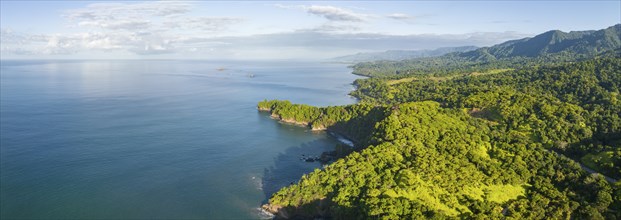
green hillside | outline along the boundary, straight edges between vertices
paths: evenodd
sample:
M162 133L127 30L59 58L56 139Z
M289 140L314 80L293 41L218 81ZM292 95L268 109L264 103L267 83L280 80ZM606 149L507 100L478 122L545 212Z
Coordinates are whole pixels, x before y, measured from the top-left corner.
M410 72L356 80L357 90L351 93L362 101L356 105L320 108L281 101L264 101L259 103L259 109L270 111L275 118L291 122L302 122L311 128L329 129L354 139L356 146L350 154L321 169L302 177L300 181L275 193L263 208L282 218L389 219L621 219L621 182L617 182L621 174L621 48L599 49L612 47L615 41L593 39L619 32L617 26L600 31L572 32L547 32L537 37L509 42L495 46L494 58L502 53L509 57L494 62L460 61L453 59L437 59L437 63L425 61L425 72ZM551 59L546 54L556 54L571 50L573 62ZM536 45L528 48L522 45Z
M559 218L620 218L621 184L610 184L600 175L590 175L574 161L558 155L553 151L586 161L595 169L615 178L621 177L621 141L621 97L619 93L621 78L621 58L599 58L572 64L561 64L482 75L460 77L442 81L424 79L390 85L384 80L368 80L357 91L364 95L361 105L321 108L288 104L282 101L262 102L260 106L270 105L273 114L309 116L298 118L305 121L317 121L321 118L341 118L323 126L330 128L336 124L357 121L356 130L343 131L350 137L370 137L358 150L345 158L303 177L298 183L282 189L271 197L269 209L279 211L280 217L332 217L338 219L367 218L397 219L438 218L483 218L540 219L553 216ZM376 114L364 114L365 109L375 109Z

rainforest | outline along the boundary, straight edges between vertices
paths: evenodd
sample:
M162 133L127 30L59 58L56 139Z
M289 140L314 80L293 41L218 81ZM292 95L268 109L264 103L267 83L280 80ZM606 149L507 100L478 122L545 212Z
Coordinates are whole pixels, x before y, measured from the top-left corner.
M354 73L371 77L354 81L357 89L350 94L359 99L360 103L344 106L317 107L280 100L265 100L258 103L258 110L271 112L273 119L305 125L310 129L335 132L351 139L355 144L350 153L322 168L303 176L298 182L275 192L263 208L283 218L386 219L454 218L477 219L542 219L547 218L570 219L619 219L621 215L621 156L621 24L603 30L566 33L554 30L537 36L465 52L456 52L437 57L395 61L380 61L359 63L352 66Z

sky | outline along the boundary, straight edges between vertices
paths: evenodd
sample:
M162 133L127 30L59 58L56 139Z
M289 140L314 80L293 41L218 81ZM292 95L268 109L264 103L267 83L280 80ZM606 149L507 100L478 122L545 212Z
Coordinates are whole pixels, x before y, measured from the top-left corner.
M462 46L490 46L509 40L529 37L551 30L573 31L602 29L621 22L621 1L376 1L124 1L10 1L0 0L0 59L242 59L323 59L361 52L392 50L415 50Z

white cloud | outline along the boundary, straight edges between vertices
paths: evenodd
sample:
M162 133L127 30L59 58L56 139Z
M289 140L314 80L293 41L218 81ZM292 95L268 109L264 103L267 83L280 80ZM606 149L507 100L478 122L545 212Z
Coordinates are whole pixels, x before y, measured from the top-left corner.
M63 15L71 21L76 22L79 27L106 29L113 31L123 30L132 31L144 31L167 30L173 28L191 29L205 31L221 31L226 29L231 25L241 22L242 18L232 17L214 17L200 16L200 17L188 15L193 5L187 2L167 1L159 2L131 3L105 3L91 4L84 8L69 10Z
M274 7L285 9L301 9L305 6L301 5L289 5L277 4L273 4Z
M193 56L210 56L224 59L229 56L249 57L253 54L263 58L286 58L295 56L313 58L329 57L362 51L400 49L431 49L439 47L462 46L466 45L485 46L523 36L516 33L477 33L458 35L405 35L401 36L363 33L361 28L372 24L374 18L379 18L378 15L358 13L348 9L331 6L303 5L274 5L277 7L296 10L315 16L321 16L325 22L315 27L301 27L297 30L269 34L241 36L227 36L228 30L245 20L239 17L222 17L205 15L197 16L191 14L192 4L184 2L166 2L91 4L85 7L66 11L63 16L73 25L70 33L39 34L17 33L4 27L0 33L2 54L41 56L63 54L91 54L101 52L109 52L113 54L133 54L138 55L171 54L182 56L189 54ZM395 13L385 17L400 20L412 19L410 15ZM269 54L261 55L261 51Z
M78 45L75 45L75 41L69 38L64 37L60 36L50 36L46 46L45 46L43 51L41 51L45 54L70 54L74 52L75 52L75 47Z
M433 49L444 47L466 46L470 45L477 46L488 46L508 40L525 37L525 35L513 32L493 32L447 35L426 34L416 35L393 35L362 33L334 33L310 31L299 31L290 33L281 33L258 35L243 37L222 37L213 39L232 43L236 52L243 54L251 51L254 53L261 48L265 51L282 51L282 54L273 54L279 58L296 58L305 59L326 58L366 51L403 50L410 50ZM218 49L226 49L231 48L230 45L213 46ZM285 54L293 49L300 51L300 54Z
M355 13L346 9L344 9L332 6L323 6L314 5L304 8L308 13L316 15L322 16L331 21L342 21L357 22L361 22L365 20L368 15Z
M0 43L3 45L25 45L33 43L44 43L48 40L46 36L42 35L32 35L21 33L14 32L13 30L6 28L4 28L0 30Z
M363 29L359 25L368 22L370 18L378 17L376 15L357 13L348 9L325 5L290 5L274 4L273 6L279 8L300 10L312 15L320 16L328 20L326 22L316 27L298 29L294 32L309 32L332 33L350 33L359 31Z
M125 43L131 42L131 39L127 39L126 37L122 37L114 35L105 34L99 33L85 33L87 34L82 34L81 39L81 46L86 49L95 49L108 50L123 49Z
M244 19L233 17L184 17L180 18L174 19L164 22L164 26L168 28L193 29L198 29L208 31L219 31L223 30L227 28L231 25L242 22Z
M189 12L192 6L191 4L185 2L167 1L161 1L157 2L131 3L97 3L91 4L84 8L70 10L66 11L64 16L71 19L84 20L111 20L123 18L135 18L149 16L167 16L181 14L185 14Z
M125 3L95 3L82 8L64 11L63 15L77 32L71 33L40 34L36 35L21 33L15 33L9 29L2 29L2 52L16 54L69 54L93 51L124 51L142 55L172 53L179 51L188 51L189 47L197 50L210 45L209 41L205 36L215 37L224 32L231 26L244 21L237 17L221 17L197 16L188 14L194 5L188 2L166 1L161 2ZM211 45L223 45L219 42ZM189 36L180 41L183 36Z
M388 18L398 20L409 20L414 19L414 16L408 15L409 14L398 13L395 13L391 14L385 16Z
M124 34L105 32L94 32L74 34L54 35L30 35L15 33L6 29L2 29L2 52L18 55L49 55L77 53L81 51L115 51L128 52L139 55L189 54L193 57L200 56L223 58L246 58L251 57L272 58L327 58L365 51L434 49L440 47L447 47L471 45L478 46L488 46L508 40L526 37L525 35L514 32L481 32L453 35L437 35L433 34L411 35L394 35L338 32L349 27L329 23L317 28L285 33L280 33L232 37L228 36L217 37L196 35L171 35L149 32L133 32ZM278 53L268 53L268 51L278 51ZM261 55L261 51L266 53Z
M309 6L305 5L295 5L293 6L289 5L275 4L274 6L279 8L288 9L297 9L305 11L306 13L323 17L330 21L339 22L365 22L368 18L373 17L373 15L358 13L356 13L350 10L333 6L325 5L313 5Z
M333 33L346 33L354 31L358 31L362 29L361 28L357 26L353 25L341 24L335 24L329 22L313 28L296 30L298 31L296 32L312 32Z
M101 20L98 20L94 21L82 21L78 23L79 26L84 27L95 27L114 30L124 29L125 30L135 30L148 29L150 26L150 21L129 20L107 21Z

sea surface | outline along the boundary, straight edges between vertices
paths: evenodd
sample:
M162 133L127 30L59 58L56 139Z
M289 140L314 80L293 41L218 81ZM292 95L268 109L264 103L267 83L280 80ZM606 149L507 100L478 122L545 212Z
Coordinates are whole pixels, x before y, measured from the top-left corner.
M338 140L323 132L312 132L305 128L281 123L256 110L256 103L264 99L287 99L293 102L322 106L351 104L357 101L347 95L353 88L351 84L357 77L345 65L316 62L199 61L166 60L88 61L2 61L0 72L0 219L26 218L43 219L156 219L255 219L268 217L258 209L273 192L296 181L304 174L321 167L320 163L310 163L300 160L303 154L314 156L333 149Z

